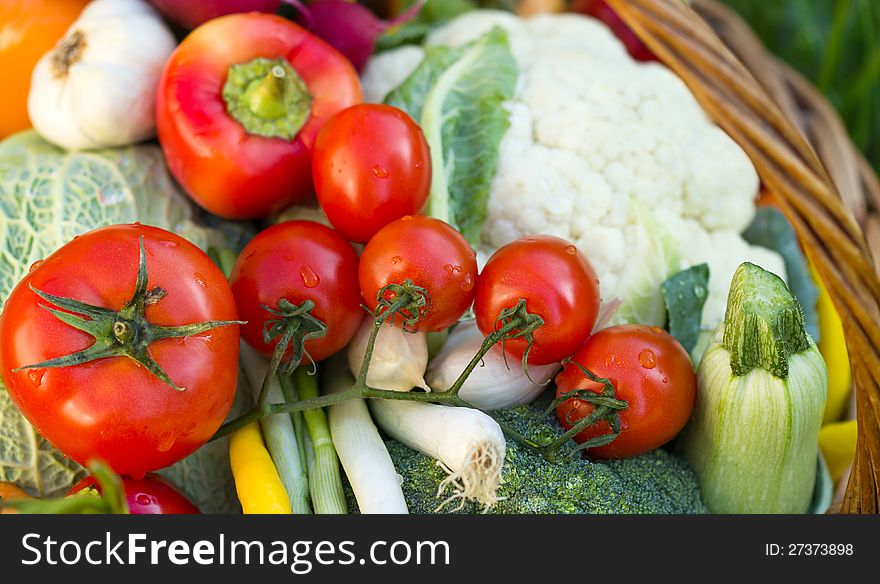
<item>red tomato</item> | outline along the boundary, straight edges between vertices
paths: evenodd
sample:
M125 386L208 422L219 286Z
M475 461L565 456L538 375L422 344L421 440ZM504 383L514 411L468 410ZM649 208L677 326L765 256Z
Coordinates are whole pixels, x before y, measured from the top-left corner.
M207 210L223 217L241 219L263 217L311 194L311 158L315 140L325 121L337 112L362 100L358 75L347 59L333 48L290 21L276 15L249 13L229 15L209 21L189 34L172 55L160 80L157 99L157 132L171 171L191 197ZM237 86L226 87L228 77L232 85L233 66L242 73ZM242 119L252 120L255 125L246 130Z
M662 446L680 432L691 415L696 400L696 379L689 356L682 346L670 334L658 328L632 324L611 327L593 334L574 356L573 361L580 364L595 375L606 378L614 385L617 398L628 402L628 407L620 412L620 435L609 444L589 449L589 455L601 458L620 458L634 456ZM568 362L556 378L557 397L576 389L586 389L601 393L602 386L589 380L573 362ZM557 416L561 425L567 430L594 410L593 404L570 398L557 408ZM610 433L610 426L603 420L592 425L577 434L574 439L579 443Z
M401 284L408 279L416 285L426 289L430 298L430 304L422 310L421 317L413 328L420 331L430 332L443 330L456 322L472 304L477 276L476 254L461 234L445 222L425 216L406 216L385 226L367 243L361 257L359 276L361 293L368 307L374 311L378 305L377 293L388 284ZM393 293L388 293L385 299L393 299Z
M230 282L242 319L248 321L241 329L246 341L266 356L271 356L277 344L277 338L267 345L262 338L265 322L277 318L261 307L277 308L280 300L284 299L298 306L310 299L316 304L311 314L327 326L326 336L306 341L305 348L313 360L320 361L334 354L347 345L357 331L365 313L361 306L358 282L358 256L349 242L332 229L314 222L298 220L281 223L259 233L242 251L232 271ZM292 346L285 356L290 356L293 350Z
M474 306L478 327L486 336L501 326L497 320L502 310L516 306L520 298L526 300L526 310L541 317L545 323L533 333L533 343L528 360L529 364L542 365L560 361L573 353L589 337L597 317L600 303L599 282L589 261L570 243L560 238L549 236L534 236L515 241L497 250L485 265L478 281ZM527 347L527 341L523 338L505 340L504 347L509 354L521 359Z
M137 515L160 514L166 515L177 514L199 514L200 510L182 494L167 480L157 474L149 474L139 480L121 476L126 500L130 513ZM67 496L76 495L83 491L94 490L100 493L101 489L99 484L94 477L88 476L77 483L67 492Z
M640 61L657 61L656 57L644 44L638 36L604 0L575 0L571 7L572 11L589 15L605 23L611 30L615 36L622 41L631 57Z
M365 242L391 221L420 212L427 200L431 181L431 165L429 149L420 127L404 112L391 106L364 104L351 107L330 119L318 136L313 159L313 179L318 200L334 227L352 241Z
M41 262L37 262L9 296L0 315L0 369L11 399L39 432L67 456L83 464L90 458L101 458L117 473L137 477L172 464L193 452L213 435L229 412L236 389L239 336L238 324L217 326L197 335L156 340L146 345L145 351L180 390L176 390L129 356L115 356L57 368L21 368L81 351L96 343L93 337L54 316L48 309L52 303L37 296L33 289L104 308L112 321L100 338L111 347L123 343L118 338L146 339L146 331L156 326L179 326L210 321L230 321L238 319L233 296L224 275L203 251L175 234L156 228L133 224L100 228L76 238ZM143 319L127 321L118 313L132 298L139 269L139 239L143 237L149 290L160 288L168 295L146 305ZM110 331L119 323L124 336L115 338Z

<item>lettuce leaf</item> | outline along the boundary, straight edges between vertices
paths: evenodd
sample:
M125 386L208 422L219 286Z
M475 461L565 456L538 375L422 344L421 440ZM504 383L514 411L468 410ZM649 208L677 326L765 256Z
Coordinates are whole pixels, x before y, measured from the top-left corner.
M502 104L513 96L519 70L511 51L506 32L496 27L478 40L461 47L427 46L425 59L407 80L387 96L386 103L404 110L420 124L431 149L432 165L432 181L427 213L449 223L458 229L474 247L479 242L482 225L486 218L489 190L496 170L501 139L509 127L509 114Z
M662 291L668 315L667 329L689 353L695 348L700 337L702 310L708 296L709 266L704 263L684 270L667 279L662 285Z
M138 221L174 231L204 249L238 244L230 238L240 236L241 230L232 225L207 228L200 224L196 209L178 189L167 172L162 153L157 146L147 145L100 151L68 153L45 142L33 131L16 134L0 143L0 304L4 301L32 263L47 256L76 235L102 226ZM60 496L83 475L83 470L56 450L33 429L18 411L0 382L0 481L11 481L37 496Z

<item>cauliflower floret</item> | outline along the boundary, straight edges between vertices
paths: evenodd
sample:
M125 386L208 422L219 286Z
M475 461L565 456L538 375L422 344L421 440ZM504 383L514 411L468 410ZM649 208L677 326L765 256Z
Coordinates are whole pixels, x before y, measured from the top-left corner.
M777 253L748 245L739 235L753 220L759 183L756 171L744 151L708 118L683 82L661 64L635 62L609 30L598 21L579 15L542 15L527 20L503 12L477 11L465 14L434 32L426 44L459 46L475 40L496 25L506 30L520 71L514 98L505 104L510 114L510 127L501 141L499 161L488 200L488 216L482 231L483 252L489 252L517 238L531 234L550 234L572 240L590 259L599 277L603 300L622 297L627 315L647 323L664 317L657 307L663 280L680 269L706 261L710 268L710 293L704 312L704 327L713 328L723 320L729 283L736 266L747 260L785 277L784 263ZM364 79L370 96L385 96L419 65L415 52L398 50L378 56L369 65Z

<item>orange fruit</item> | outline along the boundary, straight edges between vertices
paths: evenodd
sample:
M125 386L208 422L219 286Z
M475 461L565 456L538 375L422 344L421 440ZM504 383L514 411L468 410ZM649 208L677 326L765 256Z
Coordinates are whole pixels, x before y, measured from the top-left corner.
M88 0L0 0L0 66L4 79L3 89L0 93L0 139L31 126L27 111L27 103L32 71L38 60L53 47L80 14Z

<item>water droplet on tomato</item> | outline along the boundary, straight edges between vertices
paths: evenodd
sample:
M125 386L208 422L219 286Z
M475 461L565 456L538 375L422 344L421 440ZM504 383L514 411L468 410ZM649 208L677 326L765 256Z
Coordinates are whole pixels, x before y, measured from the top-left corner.
M135 500L136 503L141 506L150 506L153 502L150 496L146 494L141 493L141 494L136 495Z
M608 354L607 354L604 361L606 366L609 366L613 364L616 358L616 356L612 353Z
M667 377L663 377L662 379L662 383L664 383L664 384L668 383L668 379Z
M444 263L443 268L450 276L454 275L454 273L459 272L461 272L461 267L457 265L449 264L445 264Z
M650 329L654 334L661 334L665 332L661 329L655 326Z
M395 265L401 262L402 261L402 257L400 256L393 256L390 261L391 265Z
M460 289L465 292L468 292L472 290L474 286L473 276L469 273L466 273L460 285Z
M418 161L414 163L414 168L419 169L420 169L423 167L423 163L420 161Z
M140 227L142 226L141 222L137 221L135 221L135 222L131 224L131 226L136 227Z
M564 248L564 249L567 254L571 255L575 255L577 254L577 250L575 246L573 245L569 245Z
M176 436L170 434L166 437L162 438L157 446L157 450L160 452L166 452L170 450L174 444L176 440Z
M205 276L199 272L195 272L193 275L196 281L200 286L205 287L207 286L207 282Z
M405 221L410 221L412 218L412 216L410 215L406 215L400 220Z
M320 282L320 278L316 273L311 267L306 265L300 268L300 274L304 285L308 288L313 288L317 286Z
M653 369L656 365L656 356L654 352L649 348L645 348L639 353L638 358L639 362L643 368L648 369Z
M30 369L27 374L28 378L34 385L38 387L41 385L43 378L45 374L45 369Z
M44 263L44 260L38 260L31 264L31 265L29 269L29 272L33 272L35 270L41 265Z
M388 171L380 166L377 165L372 168L372 172L374 176L381 179L385 179L389 177Z
M178 243L174 241L167 240L163 240L159 242L164 246L169 248L173 248L178 247Z

